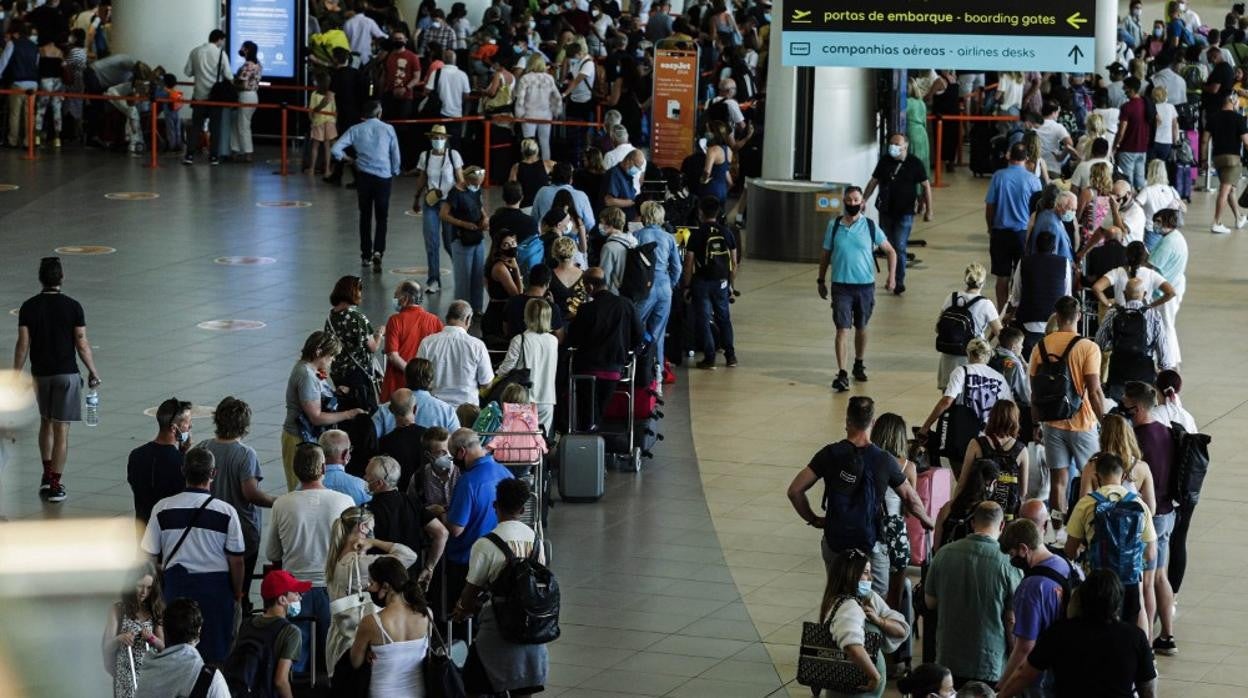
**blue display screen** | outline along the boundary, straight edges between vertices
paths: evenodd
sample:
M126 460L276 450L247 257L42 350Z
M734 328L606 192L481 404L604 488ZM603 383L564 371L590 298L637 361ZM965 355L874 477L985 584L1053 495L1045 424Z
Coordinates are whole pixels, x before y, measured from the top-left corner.
M229 43L232 64L235 71L244 63L238 52L244 41L252 41L258 46L258 59L262 67L262 76L268 78L296 78L298 46L296 42L302 41L302 35L297 26L296 0L230 0L228 11Z

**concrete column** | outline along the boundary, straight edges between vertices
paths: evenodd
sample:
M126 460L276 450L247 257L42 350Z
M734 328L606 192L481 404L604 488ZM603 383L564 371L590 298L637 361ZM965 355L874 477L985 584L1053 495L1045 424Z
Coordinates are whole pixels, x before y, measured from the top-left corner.
M775 0L772 13L776 22L772 26L769 42L767 71L767 124L763 152L762 177L768 179L791 179L793 175L795 137L793 128L796 99L796 68L782 66L783 45L778 21L784 14L787 0Z
M1106 66L1114 62L1116 53L1117 31L1119 12L1119 2L1108 0L1099 0L1096 4L1094 21L1095 27L1095 62L1092 67L1087 68L1088 72L1104 72ZM1142 20L1146 32L1151 32L1151 19L1162 17L1164 13L1164 4L1155 15L1145 11ZM1121 14L1126 15L1128 11L1128 3L1124 2L1121 8ZM1082 60L1079 65L1082 69Z
M114 53L124 53L153 67L160 66L177 75L180 80L187 80L183 68L192 49L206 42L209 34L213 29L221 27L220 4L217 0L127 0L113 4L112 49Z

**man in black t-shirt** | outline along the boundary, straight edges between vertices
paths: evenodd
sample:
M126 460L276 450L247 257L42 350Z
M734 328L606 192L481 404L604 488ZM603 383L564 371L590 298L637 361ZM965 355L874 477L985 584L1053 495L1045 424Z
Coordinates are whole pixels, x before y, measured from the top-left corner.
M864 192L864 201L868 200L878 187L879 195L876 202L880 226L898 255L899 260L894 291L897 295L904 293L907 247L916 210L921 211L925 222L931 221L933 213L931 189L925 166L918 158L908 153L908 139L904 134L895 133L890 136L887 156L880 159Z
M82 420L82 382L75 357L81 359L88 371L88 386L93 389L100 384L86 332L84 311L77 301L61 293L63 271L59 257L46 257L40 263L39 278L43 291L24 302L19 311L19 331L15 349L13 370L21 372L29 357L40 414L39 448L43 466L40 494L50 502L63 502L67 495L61 481L66 461L70 423Z
M372 497L366 506L374 515L374 537L379 540L401 543L418 553L418 560L409 570L426 589L439 562L450 533L432 512L428 511L416 497L397 489L399 474L398 462L387 456L378 456L369 461L365 473Z
M1221 100L1221 109L1207 113L1203 143L1212 143L1212 165L1217 171L1219 182L1211 231L1216 234L1227 234L1232 230L1221 222L1224 208L1229 207L1236 229L1243 228L1248 222L1248 217L1241 214L1234 194L1243 171L1241 147L1248 144L1248 127L1243 116L1235 110L1238 98L1232 93Z
M887 593L889 570L888 550L883 528L884 492L890 488L902 499L904 509L915 516L928 531L935 526L915 489L909 485L896 459L872 443L870 436L874 420L874 402L870 397L858 396L850 399L845 422L846 439L826 446L813 456L809 464L797 474L788 488L787 495L798 514L808 525L823 530L822 551L825 564L830 566L837 556L853 550L864 552L870 556L874 590L882 596ZM825 516L815 515L805 494L821 479L825 484ZM865 494L874 491L874 500L864 508L857 506Z
M136 518L145 526L149 520L152 509L159 500L176 494L185 490L185 480L182 470L185 454L191 444L191 403L171 397L160 404L155 413L159 431L153 440L131 451L127 466L127 480L133 492Z
M378 445L378 453L390 456L400 465L400 473L396 484L400 490L406 491L411 478L419 475L420 470L424 467L424 458L422 441L425 429L415 424L415 405L413 391L403 388L393 392L388 405L383 405L380 409L388 409L395 418L395 429L381 438Z
M714 370L717 344L724 351L727 367L735 367L738 361L735 351L734 332L729 310L730 290L735 279L736 264L739 258L738 247L732 231L717 221L720 210L720 201L712 196L704 196L699 202L700 226L692 232L686 244L683 265L682 287L686 288L685 299L692 302L696 338L705 358L696 364L698 368ZM716 330L712 330L712 319Z

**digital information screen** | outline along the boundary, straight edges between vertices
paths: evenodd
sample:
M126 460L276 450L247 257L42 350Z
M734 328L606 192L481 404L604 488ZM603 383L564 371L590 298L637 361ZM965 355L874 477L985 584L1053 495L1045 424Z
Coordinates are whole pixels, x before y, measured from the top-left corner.
M892 69L925 68L1074 72L1094 70L1094 24L1095 0L1048 0L1043 8L1018 0L957 0L939 2L920 0L876 0L868 4L846 0L796 0L786 6L782 21L783 65L794 66L885 68Z
M251 41L257 44L259 61L265 78L296 78L298 48L296 42L302 41L302 35L297 26L296 0L230 0L228 10L229 46L231 62L235 71L242 65L242 58L238 56L238 51L244 41Z

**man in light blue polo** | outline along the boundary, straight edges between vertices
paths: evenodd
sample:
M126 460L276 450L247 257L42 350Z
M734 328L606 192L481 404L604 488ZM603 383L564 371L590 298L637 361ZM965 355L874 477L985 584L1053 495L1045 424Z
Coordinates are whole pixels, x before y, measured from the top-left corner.
M897 254L877 225L862 214L864 198L861 187L851 186L845 189L843 196L843 215L829 222L825 234L817 284L818 293L823 300L829 298L829 288L825 281L826 272L831 264L831 294L836 332L835 350L839 373L831 386L838 392L848 391L849 380L845 367L849 329L853 328L855 356L852 375L856 381L868 381L864 361L867 339L867 326L874 307L875 249L880 248L887 254L888 266L887 290L894 290L897 267Z
M351 161L346 152L347 147L354 147L357 176L356 180L359 214L359 234L361 261L364 266L371 264L375 273L382 271L382 258L385 253L389 203L393 178L401 174L401 156L397 136L393 127L380 120L382 110L379 102L369 101L363 107L364 121L350 127L335 143L331 150L334 160ZM376 219L375 235L372 229L374 215Z
M1029 217L1031 197L1042 188L1039 177L1026 169L1027 149L1021 142L1010 146L1008 154L1009 165L993 174L985 200L985 219L990 232L990 246L991 272L996 278L996 299L998 308L1005 307L1009 289L1009 280L1022 255Z

